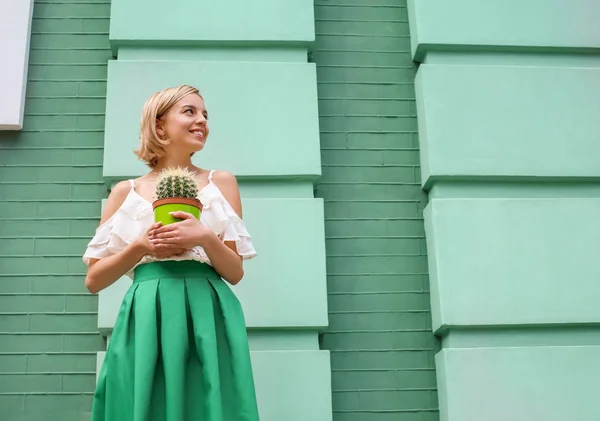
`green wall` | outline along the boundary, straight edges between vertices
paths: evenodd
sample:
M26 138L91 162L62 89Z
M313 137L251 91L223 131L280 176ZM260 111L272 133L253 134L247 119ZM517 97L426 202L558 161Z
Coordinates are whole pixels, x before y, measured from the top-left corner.
M108 36L110 3L103 1L88 3L61 0L35 2L32 28L31 47L24 126L21 132L0 132L0 419L8 421L46 421L50 419L80 421L88 419L95 382L96 354L105 344L97 331L97 297L89 295L83 284L84 268L80 256L98 222L100 203L106 192L102 178L103 139L107 60L110 56Z
M325 200L325 217L330 328L322 335L322 345L331 352L334 421L434 421L438 419L434 356L436 345L431 329L430 301L422 209L427 199L421 189L414 83L415 67L411 59L407 9L405 1L319 1L315 5L316 45L311 59L317 63L323 177L318 182L317 195Z
M598 323L600 319L599 295L600 207L599 163L600 67L600 8L594 0L477 1L409 0L413 58L420 63L416 78L416 94L420 136L423 187L430 192L425 221L431 283L432 327L442 338L443 350L436 356L441 421L519 421L540 420L551 421L600 419L600 413L594 395L600 385Z

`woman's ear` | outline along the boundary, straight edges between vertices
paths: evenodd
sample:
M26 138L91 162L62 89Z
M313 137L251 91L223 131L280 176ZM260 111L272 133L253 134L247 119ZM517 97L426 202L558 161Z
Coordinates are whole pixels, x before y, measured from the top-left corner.
M165 131L163 122L161 120L157 119L156 122L156 132L161 139L164 139L165 137Z

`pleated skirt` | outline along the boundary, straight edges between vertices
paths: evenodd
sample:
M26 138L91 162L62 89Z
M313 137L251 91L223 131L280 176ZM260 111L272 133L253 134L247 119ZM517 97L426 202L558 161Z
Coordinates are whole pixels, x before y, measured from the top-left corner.
M93 401L91 421L259 421L244 315L239 302L231 290L209 265L192 261L166 261L144 264L136 268L133 283L123 300L100 373Z

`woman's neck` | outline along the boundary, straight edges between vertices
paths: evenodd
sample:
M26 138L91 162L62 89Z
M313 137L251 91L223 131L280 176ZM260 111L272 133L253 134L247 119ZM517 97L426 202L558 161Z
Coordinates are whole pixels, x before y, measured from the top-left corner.
M178 167L182 168L186 168L196 173L197 169L191 161L190 157L181 158L171 157L164 157L158 161L157 165L153 168L152 172L157 173L164 169Z

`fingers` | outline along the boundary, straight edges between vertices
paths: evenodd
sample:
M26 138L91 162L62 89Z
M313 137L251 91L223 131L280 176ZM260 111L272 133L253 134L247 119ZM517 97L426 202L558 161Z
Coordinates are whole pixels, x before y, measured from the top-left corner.
M168 242L163 241L159 243L151 243L153 251L158 252L167 252L171 250L177 249L181 249L181 246L177 245L175 241L173 240L172 240L167 243Z
M156 222L158 223L154 223L147 231L148 236L150 236L151 237L156 231L157 230L162 227L162 222Z
M176 218L185 219L195 219L195 218L192 214L185 212L181 211L178 211L174 212L170 212L170 215Z
M153 231L153 235L156 236L160 234L167 233L171 233L179 229L180 228L176 225L179 223L174 223L166 226L162 226Z
M177 246L181 240L177 237L169 237L171 238L167 238L155 239L150 241L154 246L159 247L172 246L170 247Z
M147 231L148 233L155 230L160 229L158 228L162 227L162 221L161 223L160 221L153 224L149 227Z
M159 232L154 234L151 238L151 240L156 240L169 239L178 237L178 234L175 232L172 231L168 232Z

